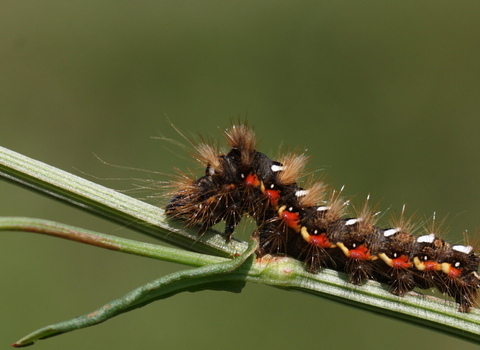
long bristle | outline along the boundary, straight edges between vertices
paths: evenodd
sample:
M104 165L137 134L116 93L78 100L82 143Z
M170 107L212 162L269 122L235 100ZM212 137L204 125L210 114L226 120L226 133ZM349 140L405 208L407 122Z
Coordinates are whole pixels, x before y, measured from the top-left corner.
M304 207L312 207L321 204L325 202L328 190L328 186L324 183L320 182L313 183L304 190L305 194L299 198L299 203Z
M345 216L348 210L349 205L350 201L345 199L342 195L343 188L338 191L332 191L329 197L325 206L328 210L326 213L326 219L332 222L337 220L340 218Z
M201 143L196 145L194 154L201 165L209 166L219 172L221 171L221 163L218 155L219 153L218 148L217 148L205 143Z
M309 158L303 154L290 153L280 158L279 162L282 164L282 170L278 176L278 181L283 185L287 185L295 183L300 178L304 175L305 167Z
M368 196L364 204L360 210L356 210L356 219L359 223L359 227L360 227L366 231L371 231L372 227L378 222L380 212L376 210L376 206L371 206L369 202L370 202L370 196Z
M406 211L406 206L404 205L399 215L393 213L389 221L389 226L393 229L397 230L399 232L405 232L410 234L414 233L417 229L418 224L414 221L414 214L413 214L407 218Z
M245 124L238 125L234 125L229 129L225 131L225 135L228 142L231 148L239 149L241 155L241 159L243 164L252 164L255 153L256 145L256 137L254 131Z

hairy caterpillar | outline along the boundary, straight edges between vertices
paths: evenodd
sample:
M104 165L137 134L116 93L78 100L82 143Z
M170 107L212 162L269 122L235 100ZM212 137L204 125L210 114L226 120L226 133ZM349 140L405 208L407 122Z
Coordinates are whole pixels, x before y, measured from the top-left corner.
M226 239L230 239L243 215L251 216L257 224L255 235L259 240L258 257L266 254L287 255L305 262L307 270L315 274L320 268L326 267L347 273L351 283L361 285L367 278L388 284L392 293L401 296L417 287L423 289L435 288L455 299L461 312L468 312L477 302L480 278L477 272L480 260L471 245L453 245L437 236L434 225L419 236L414 236L412 218L406 217L405 207L397 217L392 217L389 228L377 227L378 214L367 201L351 218L347 216L349 202L343 199L340 191L334 191L321 181L312 182L303 188L296 181L305 174L306 156L290 153L276 161L257 151L255 133L246 123L239 123L224 132L230 150L221 155L215 147L202 142L196 146L196 159L206 167L204 176L197 179L182 172L177 181L172 183L173 190L165 212L171 218L183 220L189 226L199 226L200 233L224 220Z

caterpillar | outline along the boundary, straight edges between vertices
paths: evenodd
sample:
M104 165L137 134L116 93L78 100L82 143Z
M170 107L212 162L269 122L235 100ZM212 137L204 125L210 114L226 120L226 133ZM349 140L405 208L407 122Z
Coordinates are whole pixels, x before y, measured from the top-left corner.
M392 294L402 296L415 288L426 289L435 288L451 297L458 303L460 312L468 312L477 305L480 277L477 273L480 261L472 245L455 245L444 240L436 234L435 220L418 236L414 236L415 225L412 217L407 217L405 208L396 216L391 217L388 228L378 227L379 214L367 199L364 205L354 211L355 215L349 216L350 202L342 197L342 191L333 190L323 182L312 179L303 187L298 184L298 179L308 174L305 169L308 158L302 154L288 153L276 161L257 151L256 135L246 122L233 125L224 133L229 150L221 153L218 148L205 142L197 144L193 155L205 168L205 175L199 178L180 172L178 178L171 183L172 190L166 208L166 217L184 221L187 226L198 226L200 234L220 222L224 221L226 241L230 240L242 217L248 214L256 223L257 227L253 235L259 241L258 258L267 254L287 256L303 261L307 270L315 274L322 268L331 268L348 274L350 284L361 285L369 279L388 284Z

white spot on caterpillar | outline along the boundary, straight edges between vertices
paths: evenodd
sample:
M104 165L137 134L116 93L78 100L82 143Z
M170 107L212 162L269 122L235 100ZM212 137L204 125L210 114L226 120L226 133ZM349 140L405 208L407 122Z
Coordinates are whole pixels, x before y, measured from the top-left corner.
M362 220L360 219L350 219L346 221L345 225L348 226L353 225L358 222Z
M472 252L473 248L472 246L455 245L451 247L453 248L452 249L459 252L466 254L470 254Z
M400 227L396 227L398 228L389 229L385 231L384 232L384 236L387 237L391 236L401 231L401 228Z
M330 209L332 207L328 206L319 206L317 209L317 211L326 211Z
M283 171L285 168L284 166L274 165L272 165L271 168L272 171L275 172Z
M213 167L208 167L208 171L209 175L213 176L215 173L215 171Z
M428 234L430 235L424 235L417 238L417 242L420 243L433 243L433 242L435 238L435 234L433 233Z
M305 196L307 195L309 191L307 190L298 190L300 191L296 191L295 194L296 197L300 197Z

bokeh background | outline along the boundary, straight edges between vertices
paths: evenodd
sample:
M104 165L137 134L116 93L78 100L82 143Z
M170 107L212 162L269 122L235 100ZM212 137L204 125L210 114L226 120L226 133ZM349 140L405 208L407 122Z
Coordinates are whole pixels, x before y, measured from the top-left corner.
M184 169L194 166L184 151L171 143L154 138L161 136L183 141L168 121L184 132L218 138L231 119L248 118L262 140L260 150L274 156L279 146L304 149L312 158L310 165L338 187L347 185L345 192L360 204L369 193L385 212L398 211L405 202L422 222L436 212L438 218L446 218L444 234L452 242L463 242L462 232L468 230L473 237L480 224L480 95L480 6L479 2L421 1L384 2L380 1L97 1L67 2L46 0L41 2L1 1L0 16L0 145L113 188L133 189L134 177L164 181L175 166ZM415 348L451 348L474 349L474 345L416 326L370 314L318 298L249 284L241 294L210 292L179 295L90 328L36 343L37 349L150 349L341 348L370 349L374 346L386 346L391 350ZM31 234L2 232L0 239L0 350L39 327L84 314L138 286L181 267ZM149 238L5 182L0 182L0 215L28 216L54 220L110 234L152 242ZM160 205L153 190L132 194ZM94 155L111 164L157 172L134 172L100 162Z

